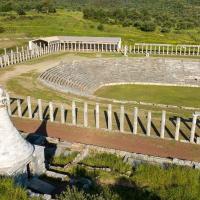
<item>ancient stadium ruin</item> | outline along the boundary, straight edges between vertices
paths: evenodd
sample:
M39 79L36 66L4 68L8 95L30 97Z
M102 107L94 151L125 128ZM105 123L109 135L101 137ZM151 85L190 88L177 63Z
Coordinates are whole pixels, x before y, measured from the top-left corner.
M103 86L109 85L122 84L143 84L162 85L187 86L200 87L200 63L194 60L158 58L132 58L122 59L120 58L116 59L108 58L110 59L103 58L105 59L75 60L73 62L69 62L61 63L54 67L47 70L41 74L39 78L41 82L50 87L54 89L59 91L72 93L77 95L88 96L93 95L96 90Z

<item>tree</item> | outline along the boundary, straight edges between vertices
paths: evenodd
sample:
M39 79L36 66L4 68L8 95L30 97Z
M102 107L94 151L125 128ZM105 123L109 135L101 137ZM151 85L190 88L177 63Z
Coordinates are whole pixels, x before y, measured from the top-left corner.
M5 28L1 26L0 27L0 33L1 33L5 32Z
M151 21L147 21L143 22L140 28L141 30L147 32L151 32L155 31L156 27L155 23Z
M99 31L103 31L104 29L104 28L103 24L99 24L97 27L97 28Z
M26 14L25 10L21 7L20 6L17 10L17 14L20 15L26 15Z

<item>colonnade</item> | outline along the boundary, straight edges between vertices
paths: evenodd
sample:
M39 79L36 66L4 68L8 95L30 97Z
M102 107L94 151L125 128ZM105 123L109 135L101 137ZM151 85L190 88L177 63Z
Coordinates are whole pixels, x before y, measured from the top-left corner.
M171 55L190 56L200 56L200 45L179 45L161 44L155 44L141 43L137 43L133 46L129 46L128 53L139 54L147 54L147 53L151 55L151 54L160 55Z
M64 43L51 43L48 45L44 44L34 45L34 48L30 50L28 46L19 48L17 46L15 50L10 50L4 49L4 54L0 56L0 68L15 64L20 63L36 58L40 57L44 55L51 54L57 52L67 51L84 52L90 51L93 52L111 52L118 53L123 52L125 55L130 54L158 55L193 56L200 56L200 45L179 45L159 44L155 44L137 43L133 46L122 46L120 50L115 44L112 44L88 43L84 43L76 42L77 43L70 42Z
M62 105L54 104L53 102L45 103L42 99L38 99L35 104L32 104L31 97L29 96L25 99L27 108L27 118L31 119L35 118L33 111L33 106L37 106L37 119L42 121L44 118L43 114L45 109L47 105L49 109L49 121L52 122L56 121L54 113L57 108L57 113L61 112L60 113L59 120L61 124L66 124L66 110L69 111L71 110L71 120L70 124L74 126L80 125L81 124L77 124L77 109L83 110L83 119L82 126L86 128L90 127L88 104L87 102L83 102L83 108L77 106L76 102L74 101L71 102L71 108L67 109L65 105L61 104ZM100 129L104 128L100 126L100 120L106 120L107 128L106 126L107 131L111 132L112 131L116 131L113 124L114 120L113 118L114 114L113 109L113 105L108 103L107 108L107 119L103 119L100 115L100 104L96 103L94 106L94 114L95 128ZM196 135L197 120L200 115L200 113L195 112L193 115L192 124L191 128L190 135L188 142L193 143L200 141L200 137ZM125 129L125 119L126 113L124 104L119 107L119 127L118 131L122 133L128 132ZM170 137L166 137L166 128L167 114L165 110L163 110L161 115L160 122L160 127L159 134L161 139L165 139ZM139 108L135 107L132 113L133 118L132 123L132 134L135 135L140 134L138 133L139 115ZM152 135L152 111L147 112L145 132L146 136L151 137L156 137ZM175 130L173 139L176 141L180 141L180 136L181 118L177 117L175 121ZM17 105L17 117L21 118L24 117L22 113L22 101L20 98L16 98ZM7 93L7 101L8 113L12 116L11 103L11 99ZM105 111L105 107L102 107L102 111L106 112Z

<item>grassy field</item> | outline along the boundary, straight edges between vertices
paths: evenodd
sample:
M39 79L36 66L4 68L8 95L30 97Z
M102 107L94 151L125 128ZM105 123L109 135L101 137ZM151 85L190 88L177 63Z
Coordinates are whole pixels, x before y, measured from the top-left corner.
M120 25L105 25L104 31L99 31L97 27L99 23L83 19L82 12L71 12L64 10L58 10L57 14L39 14L35 12L28 12L26 16L19 16L13 12L9 13L6 15L0 16L0 26L4 27L6 31L0 34L0 47L1 49L6 47L10 48L16 45L21 45L28 41L30 38L43 36L62 35L95 36L116 36L121 37L125 43L143 42L160 43L182 43L195 44L200 42L199 30L190 30L178 32L173 31L170 33L161 33L157 31L153 32L143 32L132 27L123 27ZM9 40L4 40L7 38Z
M143 164L138 165L136 168L132 168L129 164L122 161L123 159L113 154L105 153L92 153L81 162L86 164L83 166L72 166L68 168L59 169L58 171L60 171L74 177L82 177L92 180L92 187L88 190L86 190L84 195L80 194L76 190L75 192L71 191L64 192L65 195L60 197L66 197L61 199L74 199L68 197L70 196L85 196L93 194L103 194L104 198L79 198L82 199L98 199L121 200L128 200L126 199L134 200L138 199L143 200L143 199L147 200L190 200L188 199L199 200L200 189L199 188L200 184L199 182L200 174L199 170L192 169L192 168L173 166L169 166L165 169L157 165ZM104 190L107 185L109 192L109 197L106 195ZM108 171L101 170L102 166L103 167L108 167L112 170ZM128 170L130 174L126 175L119 174L124 171ZM92 169L87 167L90 166L99 167L99 169Z
M155 103L173 105L181 106L200 107L199 98L200 100L200 88L180 87L168 86L136 85L117 85L113 86L109 86L103 87L97 91L96 92L95 94L100 97L110 98L119 100L138 101L142 101L144 102Z

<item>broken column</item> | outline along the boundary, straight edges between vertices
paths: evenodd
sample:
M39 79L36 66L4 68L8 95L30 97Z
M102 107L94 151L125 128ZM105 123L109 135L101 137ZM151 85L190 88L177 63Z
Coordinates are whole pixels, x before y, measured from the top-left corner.
M124 132L124 113L125 115L124 110L124 105L121 105L120 112L120 132Z
M152 119L151 113L152 112L148 111L147 118L147 128L146 132L147 136L150 136L151 130L151 117Z
M178 117L176 121L176 127L175 136L175 140L178 141L179 139L180 127L181 119Z
M137 134L137 128L138 114L138 109L136 106L134 109L134 114L133 112L134 117L133 126L133 134Z
M164 138L165 131L166 119L166 111L162 111L161 125L161 129L160 136L163 140Z

